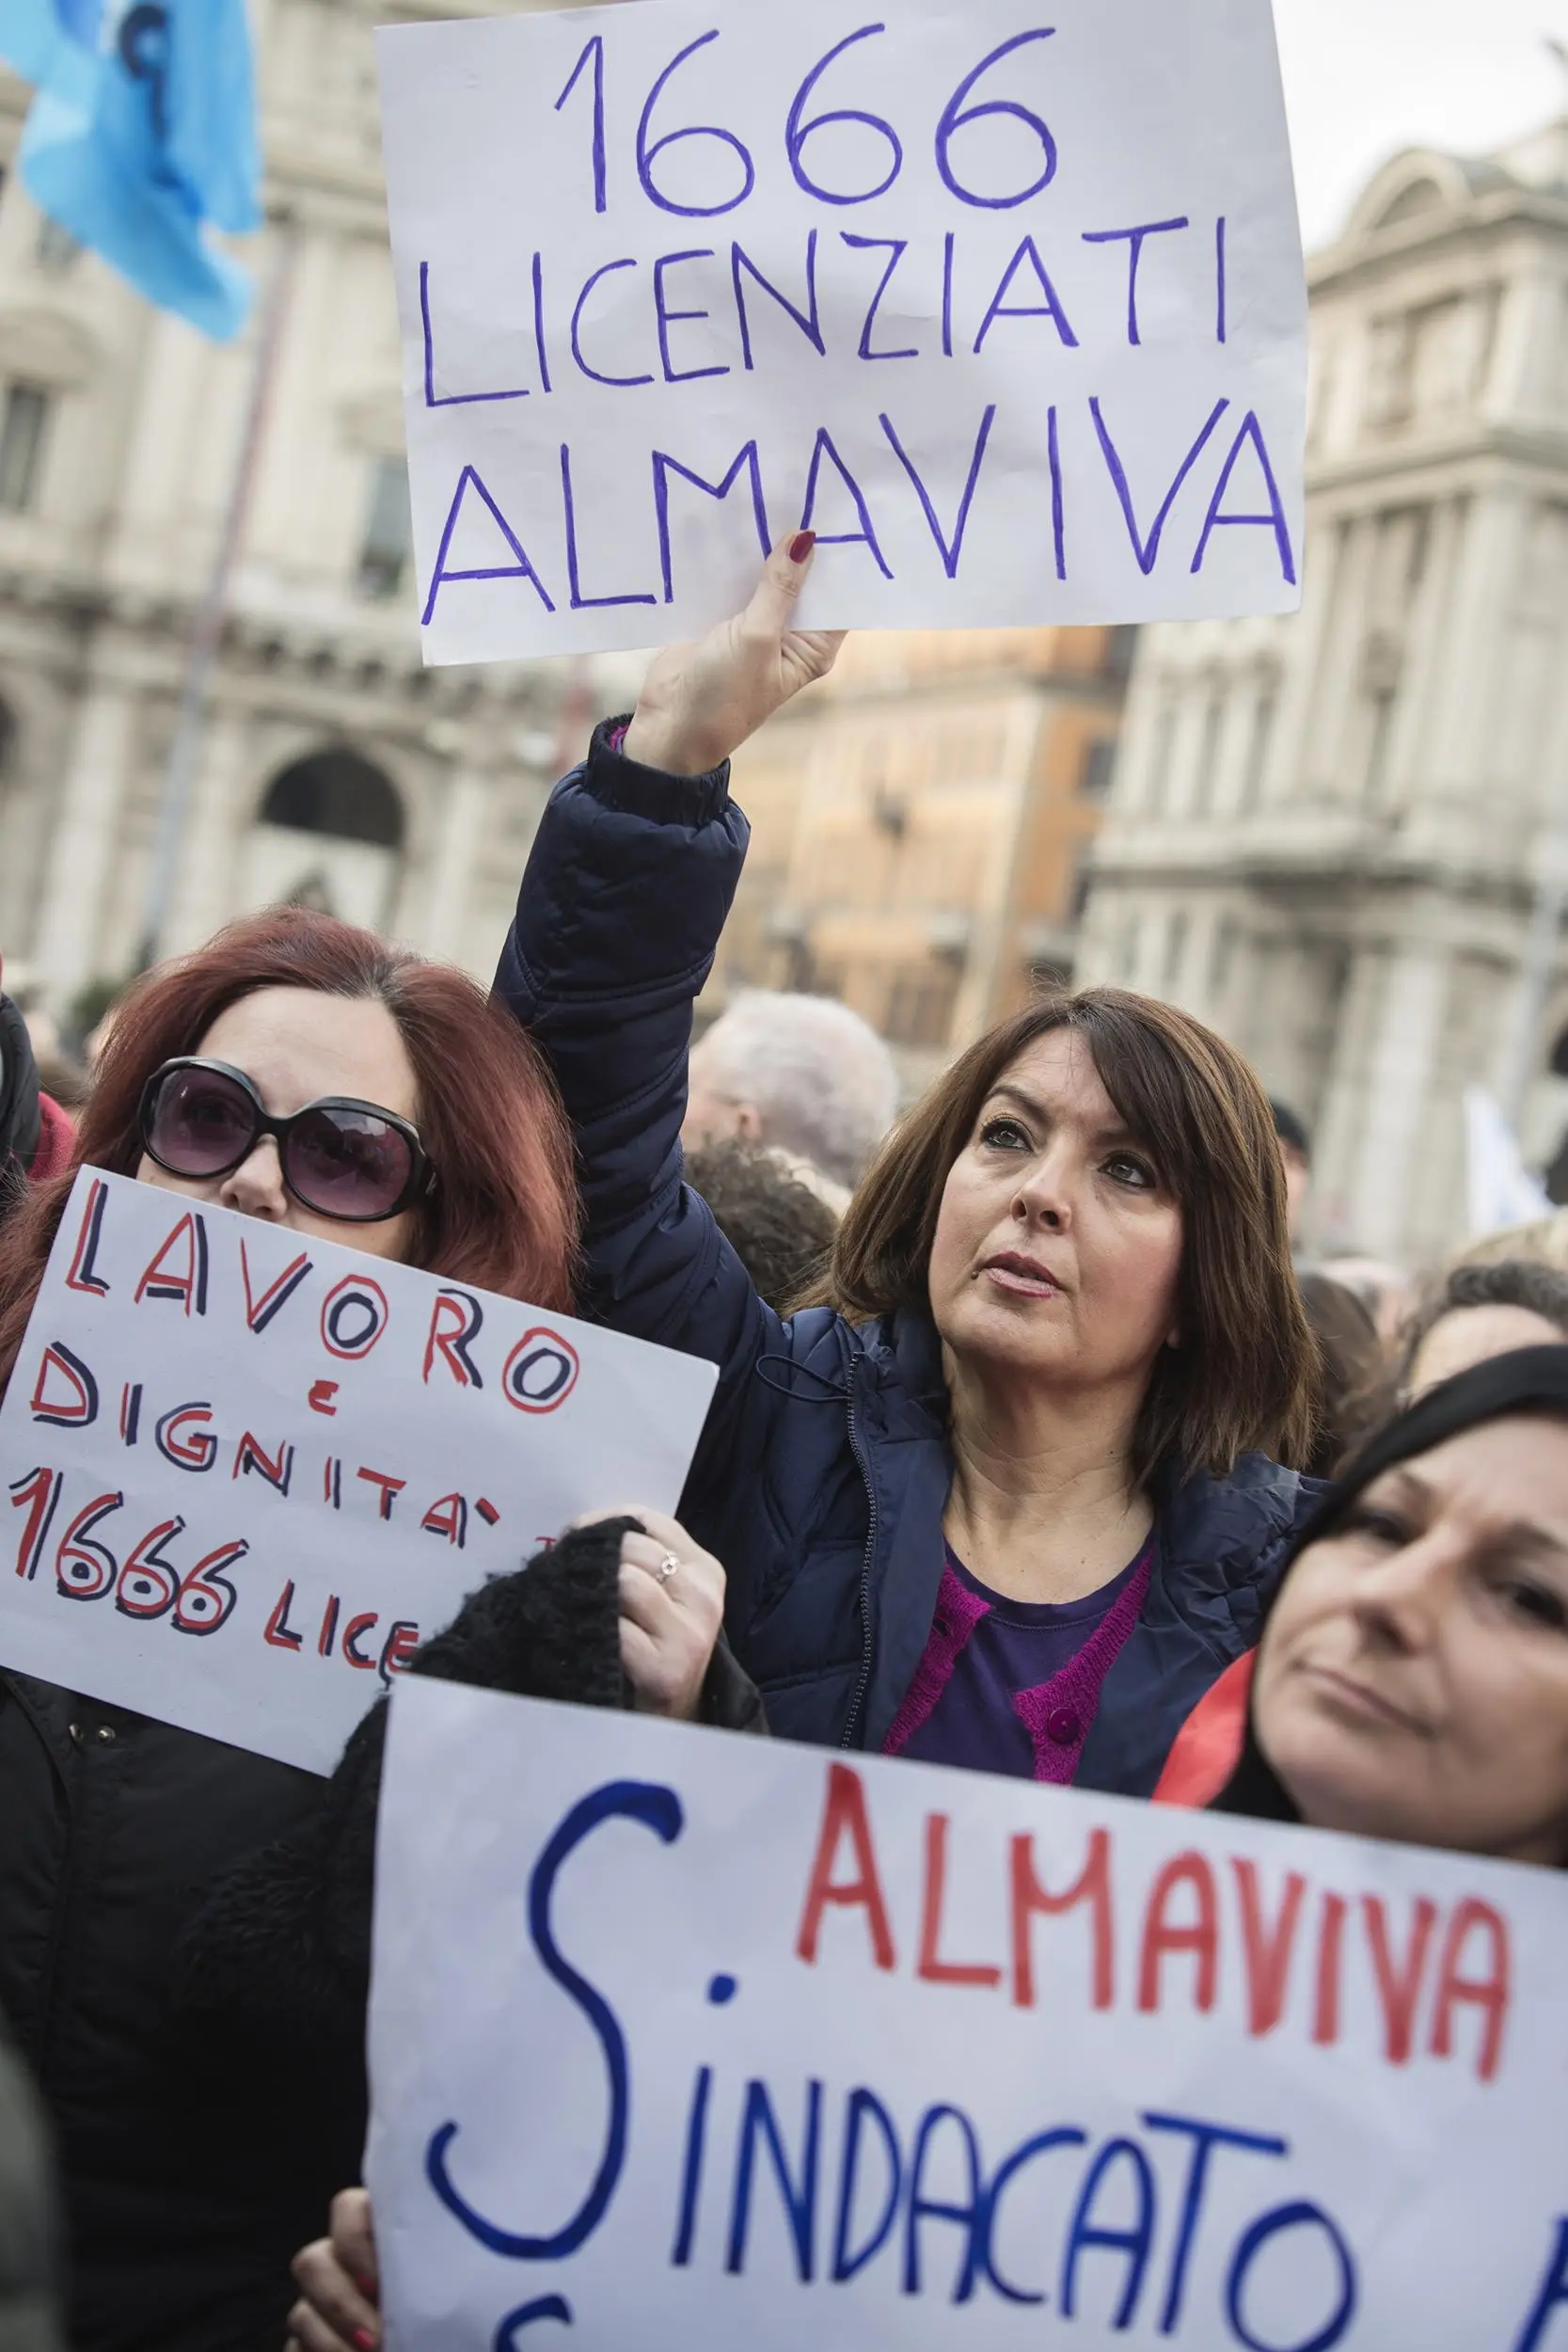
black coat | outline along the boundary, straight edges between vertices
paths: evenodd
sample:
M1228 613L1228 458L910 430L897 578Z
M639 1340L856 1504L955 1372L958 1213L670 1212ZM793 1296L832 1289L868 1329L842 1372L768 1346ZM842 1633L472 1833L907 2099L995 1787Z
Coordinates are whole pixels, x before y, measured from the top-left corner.
M8 2033L0 2022L0 2352L64 2352L56 2293L56 2228L52 2157L37 2096L12 2049Z
M323 2231L331 2196L358 2178L366 2120L363 2047L384 1700L358 1727L330 1782L13 1675L0 1682L0 1994L53 2110L63 2172L75 2352L281 2352L293 2252ZM570 1535L523 1572L487 1584L415 1660L412 1671L528 1694L611 1706L630 1704L617 1644L620 1520ZM737 1729L760 1724L757 1695L722 1652L704 1692L706 1719Z
M342 2184L342 2152L300 2144L295 2167L280 2167L268 2116L215 2064L182 2045L170 1990L179 1941L221 1877L241 1858L309 1819L321 1804L320 1778L17 1675L2 1676L0 1692L0 1998L52 2110L62 2177L73 2345L86 2352L279 2352L289 2254L322 2225L323 2199Z

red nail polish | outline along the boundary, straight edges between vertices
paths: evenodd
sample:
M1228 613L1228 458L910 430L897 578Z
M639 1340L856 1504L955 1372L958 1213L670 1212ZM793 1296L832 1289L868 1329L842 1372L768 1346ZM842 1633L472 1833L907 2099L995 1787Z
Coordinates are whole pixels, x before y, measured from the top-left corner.
M372 2331L364 2328L357 2328L351 2331L350 2341L356 2348L356 2352L376 2352L378 2339Z
M816 541L816 533L813 531L802 531L794 538L789 550L790 560L798 565L803 564L813 551Z

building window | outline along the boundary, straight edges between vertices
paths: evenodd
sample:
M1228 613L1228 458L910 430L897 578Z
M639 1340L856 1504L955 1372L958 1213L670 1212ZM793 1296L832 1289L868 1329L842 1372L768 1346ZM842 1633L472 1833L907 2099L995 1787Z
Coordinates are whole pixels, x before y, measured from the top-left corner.
M1162 703L1156 720L1150 771L1149 805L1157 813L1164 812L1173 772L1180 707L1174 694L1167 694Z
M1190 925L1189 917L1185 911L1177 911L1170 918L1165 946L1163 995L1169 999L1179 984L1186 953Z
M1243 781L1243 812L1256 809L1261 801L1273 739L1277 705L1276 692L1271 688L1265 688L1259 695L1254 707L1252 727Z
M1198 768L1194 788L1194 813L1208 813L1215 804L1215 787L1219 770L1227 706L1225 688L1217 686L1211 693L1207 703Z
M958 977L956 972L939 967L906 972L895 978L890 991L885 1032L890 1042L910 1047L939 1047L946 1045L957 997Z
M393 850L402 849L404 834L404 811L394 787L379 769L346 747L323 750L288 767L270 782L258 816L261 823Z
M1365 791L1368 801L1374 804L1382 803L1387 788L1397 706L1397 691L1384 687L1370 695L1370 722Z
M1090 741L1084 748L1078 783L1079 796L1093 802L1103 803L1109 795L1114 776L1117 748L1115 739L1103 738Z
M64 276L83 250L79 240L66 228L47 214L40 218L34 249L37 265L51 276Z
M411 516L406 465L402 458L382 458L373 462L357 571L358 593L371 600L387 600L398 596L405 577L412 548Z
M1367 421L1374 428L1396 428L1419 418L1452 416L1465 411L1483 389L1490 368L1500 306L1500 290L1489 286L1473 294L1449 296L1408 312L1373 321L1369 358Z
M14 383L6 389L0 417L0 511L16 514L29 511L36 503L49 409L49 395L39 387Z
M1375 320L1371 325L1367 380L1367 422L1375 427L1391 427L1403 422L1410 416L1412 403L1413 339L1409 316L1402 314Z
M1216 927L1212 943L1210 978L1211 995L1216 1006L1221 1005L1231 977L1238 939L1237 928L1233 921L1225 918Z
M1139 633L1137 625L1121 625L1106 629L1101 662L1101 675L1114 682L1125 684L1130 678Z

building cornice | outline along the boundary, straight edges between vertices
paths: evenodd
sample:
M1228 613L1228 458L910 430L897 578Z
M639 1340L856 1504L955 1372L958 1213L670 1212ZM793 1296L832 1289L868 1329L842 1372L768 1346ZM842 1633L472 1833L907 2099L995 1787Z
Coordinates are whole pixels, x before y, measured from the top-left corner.
M553 674L547 665L521 664L425 668L414 632L388 624L355 628L243 610L230 615L224 626L221 653L226 670L295 689L317 689L400 694L427 711L468 708L479 699L514 710L533 709L554 696ZM69 632L78 660L83 638L114 635L176 678L182 672L198 614L196 599L159 596L131 587L107 587L87 578L0 569L0 621L8 614Z
M1308 497L1316 499L1338 490L1378 485L1428 474L1504 466L1568 474L1568 425L1485 423L1467 422L1452 433L1389 440L1309 461L1307 479Z
M1478 196L1459 210L1418 215L1407 223L1323 249L1307 262L1309 294L1317 300L1332 293L1354 291L1371 280L1407 275L1414 262L1446 259L1458 250L1518 229L1541 230L1568 239L1568 196L1520 185Z
M1515 915L1528 908L1536 886L1528 842L1521 842L1519 853L1479 863L1468 841L1460 855L1413 845L1388 821L1350 816L1319 807L1310 812L1311 824L1280 828L1248 827L1220 834L1208 826L1101 833L1094 851L1095 881L1121 887L1166 887L1176 879L1292 898L1303 892L1337 894L1347 899L1392 892L1427 892L1442 901L1497 905Z

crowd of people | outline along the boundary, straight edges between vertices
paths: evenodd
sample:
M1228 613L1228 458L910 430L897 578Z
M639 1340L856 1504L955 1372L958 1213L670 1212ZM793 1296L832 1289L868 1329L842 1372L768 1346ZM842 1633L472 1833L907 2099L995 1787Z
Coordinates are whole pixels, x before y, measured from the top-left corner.
M1442 1271L1419 1293L1369 1263L1296 1263L1310 1139L1230 1045L1175 1007L1113 988L1045 994L963 1050L923 1099L901 1109L887 1051L855 1016L821 1000L743 996L692 1048L693 1018L747 851L729 755L834 661L839 641L792 626L813 550L806 533L777 549L745 614L653 663L634 715L604 724L543 816L493 992L316 913L272 909L144 977L119 1009L74 1120L40 1093L20 1022L0 1022L0 1385L11 1375L75 1168L86 1163L708 1359L720 1379L676 1521L606 1491L603 1514L476 1595L411 1671L590 1705L1561 1867L1568 1858L1568 1279L1536 1234ZM0 1676L0 2008L50 2114L61 2184L71 2343L95 2352L364 2352L378 2340L372 2215L358 2186L375 1822L386 1700L359 1726L329 1781L11 1672ZM46 2344L37 2239L14 2271Z

